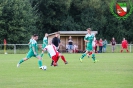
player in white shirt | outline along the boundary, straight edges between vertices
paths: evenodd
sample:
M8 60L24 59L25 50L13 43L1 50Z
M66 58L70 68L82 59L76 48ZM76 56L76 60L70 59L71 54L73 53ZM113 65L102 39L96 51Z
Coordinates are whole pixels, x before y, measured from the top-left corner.
M57 62L59 58L60 57L66 61L64 63L67 64L69 63L65 60L65 57L60 53L56 50L56 46L52 44L50 44L48 45L44 48L41 50L46 51L50 54L50 55L53 61L54 61L53 65L56 66L57 66Z

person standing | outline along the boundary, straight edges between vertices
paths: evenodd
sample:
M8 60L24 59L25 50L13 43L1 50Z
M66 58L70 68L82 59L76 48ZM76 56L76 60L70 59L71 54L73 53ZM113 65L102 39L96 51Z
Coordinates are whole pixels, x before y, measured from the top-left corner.
M17 67L21 66L19 65L26 61L32 57L34 57L38 58L38 64L40 69L42 69L42 58L41 58L39 54L38 56L38 43L37 45L38 35L36 34L33 35L33 40L32 40L30 49L26 57L22 59L18 62Z
M128 54L129 51L128 50L128 43L126 39L124 37L121 44L121 54L125 48Z
M43 39L43 43L42 48L45 48L48 44L48 37L47 39L48 35L46 32L45 35ZM42 58L44 54L44 51L42 51L41 56ZM50 55L49 54L49 56L50 56Z
M69 36L68 43L68 52L71 53L72 53L73 49L73 43L72 38L73 37Z
M103 43L102 38L100 38L99 43L99 53L102 53Z
M107 45L107 40L105 39L104 38L103 45L103 51L105 54Z
M52 40L52 44L56 46L56 50L59 52L60 52L59 49L61 42L60 44L59 33L56 33L54 38ZM63 57L60 58L64 61L65 64L69 64L68 63L65 58L61 58ZM52 61L51 64L52 67L54 61Z
M92 58L95 64L96 61L95 54L93 50L92 42L94 38L94 35L91 34L91 28L88 28L87 30L88 34L86 34L86 37L85 35L84 40L87 44L86 48L86 52L83 54L82 55L80 59L79 58L80 62L82 62L83 58L90 52L92 52Z
M115 38L113 37L111 41L112 49L113 54L114 53L116 42Z
M53 63L52 65L57 66L57 64L59 57L63 58L64 59L66 58L60 53L56 50L56 46L51 43L51 41L49 41L49 44L44 48L41 49L44 51L48 51L48 52L50 55L52 59ZM67 64L66 62L65 64Z
M54 44L55 45L58 52L59 52L59 48L61 44L60 41L59 37L59 33L56 33L54 38L52 40L52 44Z

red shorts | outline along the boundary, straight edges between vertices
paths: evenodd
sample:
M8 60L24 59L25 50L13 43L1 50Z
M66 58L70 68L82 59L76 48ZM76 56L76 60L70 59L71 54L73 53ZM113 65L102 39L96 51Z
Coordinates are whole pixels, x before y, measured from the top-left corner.
M59 57L59 53L56 53L56 55L52 56L52 60L56 63L58 61Z
M127 49L127 46L122 46L123 49Z

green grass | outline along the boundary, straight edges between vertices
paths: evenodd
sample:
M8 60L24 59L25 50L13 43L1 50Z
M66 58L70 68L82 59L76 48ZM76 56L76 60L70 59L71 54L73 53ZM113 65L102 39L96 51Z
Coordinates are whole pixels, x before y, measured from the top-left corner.
M61 59L60 59L58 63L59 65L58 67L54 67L50 66L51 60L46 53L43 59L43 65L47 65L48 69L45 71L39 69L38 66L37 60L36 58L32 58L29 60L21 64L19 68L16 67L16 65L21 58L26 56L24 55L26 54L10 54L4 55L6 54L0 54L0 88L133 88L133 54L131 53L105 53L101 54L96 54L96 56L99 61L100 62L94 63L93 62L91 58L84 57L83 63L79 63L79 58L82 54L64 54L64 55L69 63L70 64L65 65Z

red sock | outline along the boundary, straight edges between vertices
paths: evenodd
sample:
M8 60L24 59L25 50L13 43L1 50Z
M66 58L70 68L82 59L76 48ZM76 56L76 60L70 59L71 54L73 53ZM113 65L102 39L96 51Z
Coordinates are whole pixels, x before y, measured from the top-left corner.
M89 52L89 55L93 54L91 53L93 52Z
M65 62L66 62L65 58L62 54L61 59Z
M59 56L58 56L55 62L57 63L59 59Z
M54 66L58 65L56 64L57 60L57 57L56 56L52 56L52 60L54 61L53 64Z

